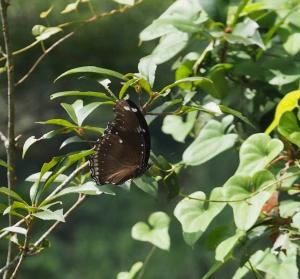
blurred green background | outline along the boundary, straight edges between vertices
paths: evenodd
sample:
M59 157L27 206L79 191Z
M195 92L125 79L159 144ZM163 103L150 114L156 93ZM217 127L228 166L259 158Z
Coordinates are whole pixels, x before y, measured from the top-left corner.
M171 215L176 201L168 201L164 199L155 199L133 186L131 190L117 189L117 195L91 197L50 237L51 247L35 257L27 258L19 278L115 278L118 272L129 269L134 262L143 261L151 248L150 244L134 241L130 235L131 228L137 221L146 220L151 212L161 210L165 211ZM45 127L33 122L64 116L63 111L58 101L50 101L49 95L57 91L77 89L101 90L98 85L88 80L66 79L54 84L53 80L64 71L71 68L86 65L93 65L111 69L125 73L136 72L139 59L149 53L155 44L149 43L139 46L138 34L168 7L172 0L145 0L142 4L124 13L107 17L84 27L71 38L63 43L46 57L29 79L16 89L16 133L22 135L22 141L32 135L39 136L49 130ZM143 278L200 278L209 268L213 260L213 249L203 236L193 249L185 244L181 235L179 223L172 218L170 230L172 250L168 253L157 249L150 262ZM82 9L78 14L62 15L58 13L70 2L61 0L51 1L30 0L32 1L13 0L10 9L11 32L13 48L20 49L34 40L30 30L35 24L48 24L39 17L39 13L53 4L54 8L48 21L51 26L73 19L85 17L88 10ZM232 154L226 153L200 167L192 168L184 172L180 179L180 186L188 193L200 189L205 191L223 184L227 177L232 175L236 166L230 163ZM19 183L17 191L28 193L30 183L20 183L32 173L38 172L43 162L58 154L62 154L68 150L58 151L60 140L51 140L38 143L31 148L24 161L18 156L17 174ZM173 162L180 159L183 146L162 133L160 127L163 119L159 118L150 126L154 153L163 155ZM41 49L39 45L29 51L15 57L16 69L16 79L21 78L41 54ZM157 76L157 88L173 80L173 74L170 70L170 64L160 66ZM6 100L5 79L2 74L0 80L2 85L0 90L1 130L5 130ZM105 113L94 114L88 120L104 128L107 120L111 118L111 112L109 108ZM117 5L111 1L92 0L98 11L108 10ZM1 265L5 263L6 251L6 241L2 241L0 245ZM226 226L226 219L224 213L213 222L220 224L224 223L224 229L231 233ZM222 269L214 278L224 277L224 271L230 279L230 271ZM37 231L41 233L47 228L44 224L35 224L40 227ZM5 171L1 168L1 185L5 180ZM0 146L1 158L5 158L4 148ZM5 225L6 217L1 217L1 226ZM46 47L55 40L46 41Z

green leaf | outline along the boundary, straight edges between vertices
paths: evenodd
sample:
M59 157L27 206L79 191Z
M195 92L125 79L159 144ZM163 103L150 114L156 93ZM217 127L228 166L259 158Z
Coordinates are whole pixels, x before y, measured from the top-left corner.
M294 90L296 91L292 91L285 95L278 104L276 108L275 114L274 118L272 122L266 130L265 132L268 134L274 129L278 126L280 119L284 112L288 111L292 111L294 108L298 107L298 101L300 97L300 90Z
M14 233L26 235L27 234L27 230L24 228L16 226L12 226L4 228L0 231L6 231Z
M34 26L32 30L33 35L38 34L38 36L36 36L36 40L38 41L42 41L46 40L52 36L58 33L63 31L63 29L59 27L46 27L42 26L38 25L40 26Z
M269 80L269 83L272 85L280 86L280 87L284 85L292 83L298 81L300 78L300 74L296 73L288 74L282 73L281 71L277 70L270 70L275 76Z
M60 149L61 149L66 146L73 143L84 142L86 142L77 136L74 136L72 137L67 138L65 141L63 141L59 148Z
M198 136L190 146L184 151L183 156L183 162L188 165L199 165L211 159L226 150L230 148L234 145L237 138L237 134L225 134L225 130L230 124L233 120L233 117L230 115L223 118L222 122L214 120L210 120L203 128L200 132Z
M300 50L300 33L292 33L288 38L286 42L285 42L283 46L284 48L290 55L295 56Z
M72 105L65 103L61 103L61 105L65 110L73 121L78 125L78 121L77 116L75 111L76 109L78 110L83 107L83 101L81 100L76 100Z
M245 175L235 175L228 180L223 187L223 192L225 199L229 201L229 203L233 210L234 218L235 223L238 228L245 231L249 229L254 225L257 220L262 209L266 201L270 198L272 194L276 189L276 180L272 173L266 170L263 170L258 172L252 177Z
M1 159L0 160L0 166L7 168L11 170L13 169L6 163L6 162Z
M177 32L179 30L169 22L171 20L195 20L199 19L198 15L201 10L201 7L199 1L191 0L193 1L184 2L180 1L176 1L171 5L169 7L161 16L150 25L143 30L140 34L140 41L147 41L152 40L173 32Z
M229 254L239 242L241 238L245 236L245 232L238 230L237 230L236 234L227 239L223 241L217 246L216 250L215 259L218 261L224 262L224 261Z
M213 200L211 202L207 202L205 193L198 191L191 194L178 203L174 210L174 214L181 224L184 233L197 233L198 237L194 242L204 233L209 225L216 216L222 211L226 204L226 202L213 202L217 200L221 201L224 199L222 195L221 188L217 187L212 190L209 200Z
M60 128L60 129L49 131L51 132L48 132L41 137L40 138L36 138L33 136L29 137L25 142L23 146L22 158L24 158L28 150L31 146L33 144L39 141L46 139L50 139L56 136L56 135L63 134L64 134L69 131L65 129L67 128Z
M290 111L287 111L281 116L278 128L279 133L287 139L292 143L300 147L300 128L297 117L296 117L294 113Z
M61 14L64 14L69 13L75 11L77 11L78 6L80 2L80 0L78 0L74 2L67 5L64 9L64 10L61 11Z
M62 97L76 96L91 97L96 97L101 99L112 100L112 98L108 96L104 93L100 92L88 91L64 91L60 92L57 92L51 95L50 98L51 100Z
M252 175L256 172L265 168L283 149L283 143L277 139L273 139L269 136L265 134L261 133L257 133L247 138L245 142L242 145L240 149L240 163L236 172L236 174Z
M184 32L179 31L166 34L166 35L162 37L158 45L151 54L141 59L138 66L139 71L144 78L148 81L152 88L154 82L157 65L161 64L171 59L177 54L187 45L188 39L188 34Z
M118 3L121 4L131 6L133 6L135 2L135 0L113 0L113 1Z
M213 96L217 95L217 93L214 87L213 83L210 79L202 77L187 77L189 78L185 78L175 81L175 82L164 87L159 93L160 94L162 94L174 87L176 87L183 84L193 84L197 87L198 87L202 89L209 94Z
M64 195L76 193L78 194L79 193L87 195L99 195L103 193L95 184L94 182L90 181L82 185L70 187L68 187L62 190L54 196L53 195L53 199Z
M65 219L63 213L63 209L59 209L55 211L52 211L48 209L45 209L45 210L34 213L32 213L32 215L40 219L45 220L53 220L61 222L65 222Z
M287 218L292 216L299 211L300 211L300 203L299 201L289 200L283 200L285 201L281 201L279 205L279 212L281 217L283 218Z
M9 197L10 197L27 205L27 202L18 194L12 190L7 188L8 187L0 187L0 193L4 194Z
M158 182L152 177L147 175L143 175L143 176L134 179L133 181L135 185L143 191L149 194L154 197L158 196L157 195L158 186Z
M137 262L133 264L129 272L125 271L118 273L117 278L118 279L132 279L136 278L136 277L141 270L143 266L143 263L141 262Z
M72 123L64 119L50 119L46 121L36 122L40 124L54 125L65 126L63 127L73 128L77 126Z
M28 176L25 180L25 181L30 182L34 182L38 181L43 182L47 181L47 179L54 173L50 171L48 172L47 170L47 172L43 174L42 178L41 179L41 174L40 172L32 174L33 175ZM52 182L58 183L62 183L67 177L66 175L62 174L58 175L60 176L55 177L57 178Z
M86 74L86 73L90 74L103 75L110 76L123 80L125 80L124 75L118 72L103 68L92 66L84 66L82 67L74 68L69 70L65 72L55 79L55 81L69 75L80 74Z
M137 240L149 242L161 249L165 250L169 250L170 246L170 238L168 232L169 225L170 219L166 213L162 212L153 212L149 217L148 221L150 226L143 222L139 222L134 225L131 232L132 238Z
M266 254L264 258L254 267L264 272L272 278L277 279L287 278L292 279L298 279L297 254L297 245L291 243L288 249L286 249L286 253L279 253L277 256L270 251Z
M105 102L92 102L94 103L89 103L89 104L81 108L80 110L76 111L79 126L81 126L84 120L97 108L101 105L103 105L107 103Z
M184 141L186 137L192 129L194 125L197 115L197 111L192 111L194 112L187 113L187 116L186 121L183 121L183 117L176 115L169 115L165 117L163 123L162 127L162 131L166 134L171 134L174 139L175 140L179 142L184 142Z
M238 23L231 34L226 33L225 32L224 37L229 43L234 44L242 44L246 46L251 45L256 45L260 47L261 49L265 49L265 46L258 31L259 25L254 21L249 18L245 18L243 22Z
M240 112L238 111L223 105L219 105L220 110L224 113L228 113L238 118L253 128L256 129L256 128L252 122Z

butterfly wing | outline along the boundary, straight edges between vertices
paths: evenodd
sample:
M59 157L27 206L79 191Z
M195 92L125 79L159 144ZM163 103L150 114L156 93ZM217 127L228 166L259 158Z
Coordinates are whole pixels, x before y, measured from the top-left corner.
M90 166L93 179L95 180L97 184L120 184L130 179L138 176L144 173L147 167L150 151L150 136L147 124L142 113L134 103L128 100L120 100L115 105L114 110L116 115L114 121L110 124L108 126L95 148L95 154L90 159Z

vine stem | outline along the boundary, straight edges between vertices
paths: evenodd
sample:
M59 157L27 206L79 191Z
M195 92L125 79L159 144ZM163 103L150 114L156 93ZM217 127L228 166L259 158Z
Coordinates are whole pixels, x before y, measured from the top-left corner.
M181 192L181 193L178 194L183 197L188 199L200 201L205 202L224 203L228 203L241 202L245 201L255 196L273 186L285 180L298 175L300 174L300 171L299 171L292 174L277 180L273 182L266 185L257 191L252 193L248 196L247 197L235 200L220 200L195 198L187 194Z
M7 77L7 142L6 146L7 162L8 166L10 166L7 170L7 186L9 190L13 189L15 184L15 133L15 119L14 88L15 90L14 81L14 67L11 46L10 40L9 29L8 17L7 12L9 4L9 0L0 0L0 15L2 23L2 30L5 48L6 55ZM6 263L10 263L12 256L12 243L9 239L8 246ZM12 224L12 216L9 214L8 219L9 226L13 225ZM10 196L8 199L8 206L10 206L12 201ZM9 269L4 274L3 279L7 278Z
M142 269L137 278L138 279L142 279L143 276L146 268L148 264L156 249L156 246L152 246L151 250L148 253L144 261Z

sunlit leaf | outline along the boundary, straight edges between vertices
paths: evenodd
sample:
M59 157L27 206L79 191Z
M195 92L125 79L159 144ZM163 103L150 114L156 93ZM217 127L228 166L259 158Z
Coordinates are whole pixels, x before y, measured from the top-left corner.
M252 175L256 172L263 169L283 150L283 144L280 140L276 139L272 139L271 137L267 135L262 133L257 133L259 134L254 134L246 139L243 143L240 149L240 162L236 174Z
M85 67L80 67L71 69L65 72L55 79L55 81L69 75L80 74L93 74L103 76L103 75L107 76L111 76L119 79L124 80L124 75L118 72L111 70L103 68L92 66L83 66Z
M236 234L227 239L223 241L217 246L216 251L215 258L218 262L219 261L223 262L228 255L234 248L245 234L245 232L238 230L237 230Z
M214 120L210 120L203 128L200 132L198 136L191 145L187 148L183 154L183 161L188 165L199 165L211 159L221 153L230 148L234 145L238 135L232 133L227 135L225 132L227 127L228 127L234 118L230 115L223 118L222 122Z
M286 51L291 55L293 56L297 54L300 50L300 33L294 33L290 35L287 40L284 44L283 46Z
M170 246L170 239L168 231L169 227L170 219L166 213L162 212L153 212L149 217L148 221L149 225L143 222L139 222L133 226L131 233L132 237L137 240L149 242L161 249L165 250L169 250Z
M183 121L183 117L182 116L172 115L165 116L162 127L162 131L166 134L171 134L174 139L175 140L183 143L186 137L192 129L194 125L197 116L197 112L195 111L187 114L186 121Z
M252 177L246 175L235 175L228 180L223 187L223 192L225 199L229 201L229 203L233 210L234 218L235 223L238 228L246 231L254 225L258 218L262 208L268 199L269 199L276 188L276 182L275 178L272 173L266 170L258 172Z
M104 93L100 92L88 91L64 91L60 92L57 92L51 95L50 98L51 100L62 97L67 97L71 96L71 97L75 96L90 97L96 97L102 99L112 100L112 98Z
M12 226L4 228L3 227L2 231L6 231L14 233L26 235L27 234L27 230L24 228L16 226Z
M299 122L297 118L294 113L290 111L287 111L281 116L278 128L279 133L292 143L300 147L300 129Z
M268 134L274 129L278 126L280 119L284 112L288 111L292 111L294 108L298 107L298 101L300 97L300 90L298 90L290 92L284 96L278 104L276 108L275 114L274 118L272 122L266 130L265 132Z
M78 0L74 2L67 5L61 12L61 14L64 14L72 12L77 10L78 6L80 2L80 0Z
M61 209L55 210L57 211L52 211L48 209L47 211L45 208L45 210L34 213L32 213L32 215L40 219L45 220L53 220L63 222L65 222L65 219L63 214L63 210Z
M209 225L216 216L222 211L226 204L226 202L215 202L219 200L221 201L224 200L222 195L221 188L214 188L211 193L209 200L213 200L210 202L206 202L206 196L204 192L198 191L191 194L178 203L174 210L174 214L181 224L184 233L197 233L198 238L195 237L194 242L204 233Z
M143 266L143 263L141 262L137 262L133 264L129 272L125 271L118 273L117 278L118 279L132 279L136 278L136 276L139 272Z
M49 14L50 14L53 9L53 8L52 4L47 10L40 13L40 18L47 18Z

